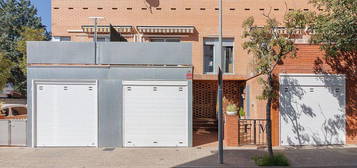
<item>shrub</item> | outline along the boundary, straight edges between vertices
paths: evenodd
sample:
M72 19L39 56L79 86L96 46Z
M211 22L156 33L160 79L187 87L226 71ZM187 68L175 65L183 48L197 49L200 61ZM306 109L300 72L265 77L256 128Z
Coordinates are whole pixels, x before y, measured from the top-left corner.
M256 165L261 166L289 166L289 163L287 157L281 153L278 153L271 157L268 155L267 154L263 156L255 156L251 159L255 161Z
M237 111L238 107L237 109L237 105L233 104L229 104L226 108L226 111L234 112Z
M246 115L244 109L241 107L239 111L239 113L240 117L244 117Z

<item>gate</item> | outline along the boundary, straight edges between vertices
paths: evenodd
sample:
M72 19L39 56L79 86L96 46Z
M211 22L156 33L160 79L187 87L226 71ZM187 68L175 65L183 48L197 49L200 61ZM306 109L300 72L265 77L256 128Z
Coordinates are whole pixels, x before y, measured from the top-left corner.
M27 120L25 119L11 119L9 120L4 119L0 120L0 146L26 146L26 126Z
M238 131L239 129L238 141L239 145L266 145L266 119L239 119L238 122Z

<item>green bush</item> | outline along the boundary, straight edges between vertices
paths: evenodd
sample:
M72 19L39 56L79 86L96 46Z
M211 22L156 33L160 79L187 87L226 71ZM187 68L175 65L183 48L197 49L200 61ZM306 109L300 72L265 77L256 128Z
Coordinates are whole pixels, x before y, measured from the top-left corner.
M246 115L244 109L241 107L239 111L239 113L240 117L244 117Z
M238 110L238 109L237 105L233 104L229 104L228 106L227 104L226 111L235 112Z
M272 158L268 155L267 154L263 156L256 156L251 159L254 160L256 164L256 165L261 166L289 166L289 162L286 156L285 156L281 153L276 153Z

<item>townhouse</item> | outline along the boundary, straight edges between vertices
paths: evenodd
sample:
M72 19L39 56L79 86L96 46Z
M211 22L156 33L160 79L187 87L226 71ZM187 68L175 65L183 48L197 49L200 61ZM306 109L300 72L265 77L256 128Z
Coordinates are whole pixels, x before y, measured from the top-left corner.
M29 95L34 95L27 103L32 104L28 135L31 139L27 144L34 146L122 146L126 147L155 146L190 146L199 144L200 139L210 136L214 139L216 126L217 74L216 63L220 59L217 55L218 47L218 9L216 0L125 0L121 1L109 0L52 0L52 44L30 42L29 73ZM279 80L279 99L275 103L273 109L273 145L309 145L352 144L356 143L356 88L354 76L346 72L335 71L334 66L323 60L323 53L318 46L309 45L306 39L301 39L297 45L299 50L297 59L287 59L274 70ZM253 16L259 24L264 24L267 13L281 21L286 13L293 10L316 10L307 0L223 0L223 16L224 104L224 109L229 104L235 104L245 112L244 116L225 116L225 145L265 144L265 101L257 98L262 90L255 73L254 60L241 46L243 41L241 24L248 16ZM90 100L81 100L81 94L67 101L65 97L59 98L56 89L67 89L78 85L95 93ZM110 24L128 40L128 44L112 44L109 38ZM93 16L103 17L98 24L98 54L90 52L94 34ZM95 70L99 66L106 66L127 69L122 71L110 70L98 76ZM143 71L129 72L130 78L118 77L129 69L140 65L145 67ZM53 54L40 48L53 46L53 51L61 52L59 56L64 60L52 59ZM76 131L88 133L82 135L87 141L70 137L77 133L71 132L72 127L79 127ZM109 80L120 80L119 84L106 81L102 86L99 80L105 77ZM77 115L59 115L66 109L73 113L83 111ZM63 104L63 111L52 112L56 104ZM50 87L50 92L41 94L41 88ZM88 125L77 124L75 120L86 120ZM96 54L101 60L93 60L88 57ZM186 93L179 96L170 96L182 91ZM84 116L90 111L93 113L92 118ZM327 73L316 72L317 66ZM75 110L68 110L67 106L80 108ZM207 135L202 135L202 130L208 131ZM186 47L187 43L192 44L192 48ZM321 64L316 65L316 60L320 60ZM92 69L85 72L81 68ZM104 88L112 86L112 91ZM146 72L147 76L138 74ZM115 107L110 104L121 104ZM61 124L53 126L53 122ZM127 91L133 91L131 96ZM101 106L111 106L110 109ZM152 69L163 68L158 71ZM52 104L47 104L50 99ZM100 92L106 92L105 96Z

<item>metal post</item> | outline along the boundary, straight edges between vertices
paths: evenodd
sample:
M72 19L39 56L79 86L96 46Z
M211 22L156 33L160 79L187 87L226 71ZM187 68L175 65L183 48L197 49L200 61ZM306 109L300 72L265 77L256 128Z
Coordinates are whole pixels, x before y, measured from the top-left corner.
M254 134L254 144L256 144L256 120L253 120L253 124L254 123L253 125L254 129L253 127L254 132L253 130Z
M89 19L94 19L94 35L93 39L94 45L94 54L95 64L97 64L99 62L97 56L97 29L98 19L102 19L105 17L89 17Z
M219 49L219 53L218 57L220 58L219 67L219 72L218 84L219 82L218 91L218 101L219 105L218 118L218 139L219 143L218 148L219 152L218 161L219 159L219 164L223 164L224 163L223 144L223 73L222 69L224 69L224 63L222 53L222 12L222 0L218 0L219 11L218 26L218 37L219 43L218 45Z
M94 48L95 60L95 64L97 64L98 63L97 58L97 24L98 18L94 18L94 39L93 37L94 43Z
M223 164L223 135L224 137L223 132L223 79L222 79L223 77L221 68L218 68L219 77L218 78L218 138L219 146L218 144L219 158L219 164Z

